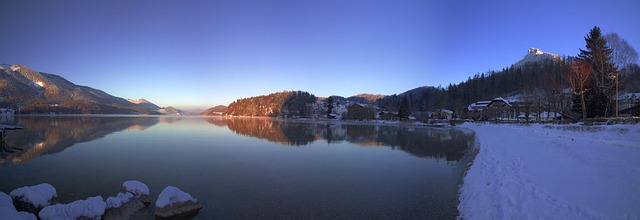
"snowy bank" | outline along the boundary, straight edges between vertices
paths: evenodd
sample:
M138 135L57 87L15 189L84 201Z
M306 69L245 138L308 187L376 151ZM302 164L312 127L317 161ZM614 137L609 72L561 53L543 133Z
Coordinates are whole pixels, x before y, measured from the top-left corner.
M587 127L580 126L542 125L521 126L513 125L471 124L467 123L460 126L475 131L479 152L464 178L464 183L460 190L460 217L466 219L636 219L640 218L640 143L640 125L591 126Z

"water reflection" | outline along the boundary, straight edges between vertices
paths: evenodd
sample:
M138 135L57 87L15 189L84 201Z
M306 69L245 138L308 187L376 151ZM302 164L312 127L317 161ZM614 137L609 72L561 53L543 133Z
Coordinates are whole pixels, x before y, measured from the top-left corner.
M456 161L460 159L469 145L472 141L473 136L456 129L449 129L403 126L338 124L289 122L264 118L230 118L214 117L204 119L209 123L218 127L225 127L237 134L261 139L290 146L302 146L310 144L316 141L324 141L330 144L345 142L353 143L363 147L385 146L404 151L418 157L444 159L448 161ZM181 117L96 117L59 116L55 117L14 117L2 119L5 124L23 125L24 130L12 131L6 139L3 147L23 149L4 153L0 158L0 164L9 163L23 163L42 155L59 152L78 143L94 140L114 132L126 130L144 130L158 123L165 123L172 124L186 119Z
M10 147L23 149L22 150L2 155L0 159L0 164L11 163L23 163L43 155L59 152L78 143L86 142L100 138L114 132L126 130L144 130L158 123L160 118L154 117L68 117L61 116L59 117L16 117L11 121L7 121L13 124L24 126L24 130L14 131L10 132L5 139L5 144Z
M217 125L226 124L228 128L238 134L262 139L273 142L294 146L300 146L309 144L315 141L325 141L330 144L345 141L365 147L374 146L388 146L394 149L402 150L418 157L430 157L455 161L460 159L472 141L473 136L456 129L451 129L420 127L379 125L328 124L321 124L286 122L277 120L254 118L236 118L230 119L219 118L207 120L211 123Z

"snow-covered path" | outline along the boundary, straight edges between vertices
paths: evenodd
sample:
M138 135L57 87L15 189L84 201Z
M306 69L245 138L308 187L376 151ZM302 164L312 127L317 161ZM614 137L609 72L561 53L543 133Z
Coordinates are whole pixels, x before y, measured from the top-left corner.
M460 126L475 131L480 150L465 178L460 191L460 214L463 219L640 219L640 125L623 125L592 127L570 126L553 126L534 125L530 126L508 125L472 124L467 123Z

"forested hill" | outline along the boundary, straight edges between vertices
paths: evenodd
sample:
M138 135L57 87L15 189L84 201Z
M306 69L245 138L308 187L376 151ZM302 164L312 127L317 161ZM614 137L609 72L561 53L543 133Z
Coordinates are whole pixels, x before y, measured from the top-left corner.
M309 108L307 108L307 104L315 103L316 97L308 92L298 91L284 91L261 96L239 99L230 104L225 112L225 115L238 116L257 116L280 117L293 117L295 116L306 117L310 116L311 112Z
M440 86L436 87L421 87L407 91L398 95L390 95L378 100L378 106L385 109L392 110L397 110L402 98L407 97L411 112L430 111L443 108L461 112L470 104L482 100L490 100L500 96L513 96L526 97L533 94L542 95L562 92L563 89L568 87L563 78L563 73L567 68L563 61L559 60L543 60L545 61L528 63L517 68L513 66L504 69L500 71L493 71L486 73L477 74L458 84L450 84L445 87Z

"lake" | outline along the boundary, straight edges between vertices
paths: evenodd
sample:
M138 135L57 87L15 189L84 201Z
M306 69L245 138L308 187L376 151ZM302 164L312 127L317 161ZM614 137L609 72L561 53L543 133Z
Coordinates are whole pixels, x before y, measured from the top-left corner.
M56 187L60 202L65 203L98 195L105 198L116 195L125 180L140 180L149 186L154 199L165 186L175 186L197 198L204 207L195 219L454 219L458 214L458 191L474 141L471 132L452 128L432 128L412 126L376 124L357 124L342 122L285 122L273 119L204 117L61 116L17 116L3 119L1 123L24 126L24 130L10 131L5 139L6 146L24 149L13 153L5 152L0 159L0 190L7 194L15 188L47 182ZM137 214L136 218L153 218L153 207Z

